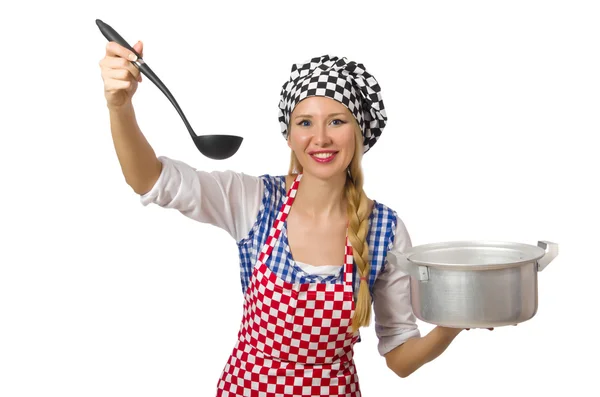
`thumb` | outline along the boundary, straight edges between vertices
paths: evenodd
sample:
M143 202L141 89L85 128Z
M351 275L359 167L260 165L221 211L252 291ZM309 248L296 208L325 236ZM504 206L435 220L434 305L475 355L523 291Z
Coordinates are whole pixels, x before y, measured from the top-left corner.
M133 47L133 48L143 59L143 45L142 41L138 41Z

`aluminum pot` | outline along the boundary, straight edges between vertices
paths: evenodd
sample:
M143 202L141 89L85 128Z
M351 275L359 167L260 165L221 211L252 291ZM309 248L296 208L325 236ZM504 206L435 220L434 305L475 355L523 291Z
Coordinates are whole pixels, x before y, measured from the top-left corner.
M424 322L454 328L488 328L517 324L529 320L536 314L538 306L538 272L542 271L558 254L558 244L546 241L539 241L537 246L517 243L489 241L453 241L415 246L400 254L388 253L388 261L396 264L411 276L411 303L415 316Z

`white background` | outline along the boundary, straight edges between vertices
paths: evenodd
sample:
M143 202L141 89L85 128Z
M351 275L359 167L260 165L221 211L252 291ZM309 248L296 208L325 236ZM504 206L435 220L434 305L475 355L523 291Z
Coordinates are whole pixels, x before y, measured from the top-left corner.
M80 2L25 2L2 6L0 156L2 181L0 199L0 396L34 396L211 396L235 340L241 315L242 301L236 244L224 231L192 221L174 210L143 206L124 180L113 148L99 65L107 43L94 22L100 17L132 44L140 38L145 43L144 59L173 93L198 134L236 134L245 137L239 153L226 161L214 161L199 155L174 107L147 78L133 99L139 124L158 154L176 158L204 170L230 169L256 175L286 173L290 155L276 120L279 93L293 63L328 53L362 62L381 84L389 122L380 140L364 159L367 194L397 210L406 224L415 245L461 239L495 239L536 245L539 239L559 243L561 253L539 276L539 311L533 319L518 326L462 332L443 355L403 380L394 375L377 352L373 326L362 331L363 342L356 346L356 360L364 396L438 395L477 396L580 394L596 385L599 334L594 323L598 310L598 147L600 91L599 10L594 1L502 1L336 2L302 1L271 3L258 2L104 1L93 6ZM434 326L419 322L423 335Z

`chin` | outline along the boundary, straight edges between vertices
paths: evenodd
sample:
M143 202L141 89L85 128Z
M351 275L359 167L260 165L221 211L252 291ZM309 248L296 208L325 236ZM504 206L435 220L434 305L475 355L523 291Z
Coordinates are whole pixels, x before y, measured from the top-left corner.
M337 166L327 167L328 166L315 165L317 166L303 167L303 171L305 174L309 174L319 179L324 180L329 180L334 179L346 174L346 168L341 168Z

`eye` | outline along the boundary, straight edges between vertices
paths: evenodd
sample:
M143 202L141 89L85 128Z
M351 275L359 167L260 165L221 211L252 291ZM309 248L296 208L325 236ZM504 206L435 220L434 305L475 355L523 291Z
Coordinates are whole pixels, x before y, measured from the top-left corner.
M310 121L308 120L301 120L297 125L303 126L307 126L310 125ZM309 124L304 124L304 123L308 123Z
M331 121L333 122L332 123L336 122L340 122L338 123L333 125L341 125L347 123L344 121L339 119L335 119Z

